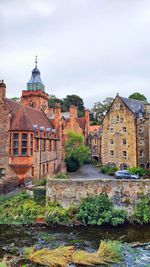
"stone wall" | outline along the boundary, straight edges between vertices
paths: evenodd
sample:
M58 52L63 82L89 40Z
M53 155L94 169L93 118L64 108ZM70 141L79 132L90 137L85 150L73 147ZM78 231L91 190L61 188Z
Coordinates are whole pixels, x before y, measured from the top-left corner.
M81 179L83 180L77 179L60 180L58 179L49 179L47 183L47 197L49 201L56 201L60 202L63 207L67 207L73 204L79 204L80 200L89 196L94 196L98 195L103 192L107 193L109 197L112 197L116 205L121 206L132 207L133 203L139 200L142 193L150 196L150 180L120 180L112 179L108 180L104 179Z

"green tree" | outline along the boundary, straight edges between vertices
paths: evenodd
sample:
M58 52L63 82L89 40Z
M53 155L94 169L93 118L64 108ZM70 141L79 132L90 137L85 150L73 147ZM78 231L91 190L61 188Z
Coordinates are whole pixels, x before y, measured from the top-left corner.
M61 106L63 106L63 100L58 98L54 95L50 95L50 97L48 101L48 105L50 108L54 108L56 103L60 103Z
M66 156L65 161L67 165L67 170L71 172L74 171L75 171L81 167L84 162L88 159L89 152L89 148L84 145L84 140L82 135L77 133L70 132L69 131L67 140L65 144L65 148Z
M127 98L138 100L145 101L147 101L147 99L144 95L139 93L140 92L136 92L132 94Z
M77 95L67 95L63 100L63 105L66 109L67 112L72 104L73 105L77 107L78 111L78 116L81 117L84 115L84 103L82 98L81 98Z
M19 102L20 98L18 97L14 97L10 99L17 102Z
M105 99L101 102L99 102L99 101L95 103L91 111L91 114L93 115L90 116L92 124L101 124L104 117L108 109L112 103L113 102L113 98L111 97L109 97Z

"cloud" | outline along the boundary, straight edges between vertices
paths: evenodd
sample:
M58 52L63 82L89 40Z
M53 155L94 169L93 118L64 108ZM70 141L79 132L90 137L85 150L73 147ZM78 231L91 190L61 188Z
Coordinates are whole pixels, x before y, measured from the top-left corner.
M68 94L75 93L81 96L85 101L86 106L91 107L95 101L102 100L108 96L114 96L118 92L122 95L127 96L135 91L139 91L144 94L150 99L150 94L149 90L150 84L150 38L149 34L150 20L150 4L148 0L128 0L124 1L116 0L113 1L109 0L104 1L100 0L26 0L23 1L15 0L10 1L6 0L1 0L0 5L2 24L0 30L1 41L0 44L1 57L0 78L4 78L7 84L7 90L8 96L15 96L21 94L21 90L26 88L26 83L30 77L31 71L34 66L34 58L37 54L39 58L39 65L42 75L42 79L46 86L46 89L49 94L54 94L58 97L63 97Z

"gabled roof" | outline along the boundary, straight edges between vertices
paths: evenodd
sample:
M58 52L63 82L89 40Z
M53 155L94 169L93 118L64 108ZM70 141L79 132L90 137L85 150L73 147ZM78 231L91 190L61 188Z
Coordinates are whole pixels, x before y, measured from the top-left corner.
M21 105L21 104L12 100L5 98L5 102L10 111L12 115L11 126L10 130L15 130L15 127L17 128L16 130L31 130L31 126L32 128L33 131L33 125L38 125L39 127L52 128L53 126L51 122L47 117L43 111L33 108ZM23 129L20 129L21 128Z
M146 101L142 101L128 98L122 97L120 97L121 99L129 109L133 112L135 116L138 116L141 112L143 115L144 111L144 104L148 103Z
M79 117L81 118L77 118L77 120L81 129L84 130L85 130L86 120L85 122L85 117Z

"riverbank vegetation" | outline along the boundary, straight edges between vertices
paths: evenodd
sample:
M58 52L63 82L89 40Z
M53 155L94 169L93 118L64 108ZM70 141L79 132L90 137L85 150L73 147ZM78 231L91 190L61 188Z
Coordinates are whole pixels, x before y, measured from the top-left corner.
M150 198L142 195L140 202L135 205L134 210L132 214L128 214L126 210L121 208L116 208L113 202L107 195L103 193L98 196L94 197L88 197L81 201L79 205L73 206L68 207L70 208L63 208L60 204L55 202L51 203L51 202L37 201L37 198L33 199L25 192L21 192L14 196L0 196L0 224L8 224L12 225L27 224L31 224L40 222L49 224L72 225L103 225L107 224L116 226L122 224L126 222L134 222L144 224L150 222Z

